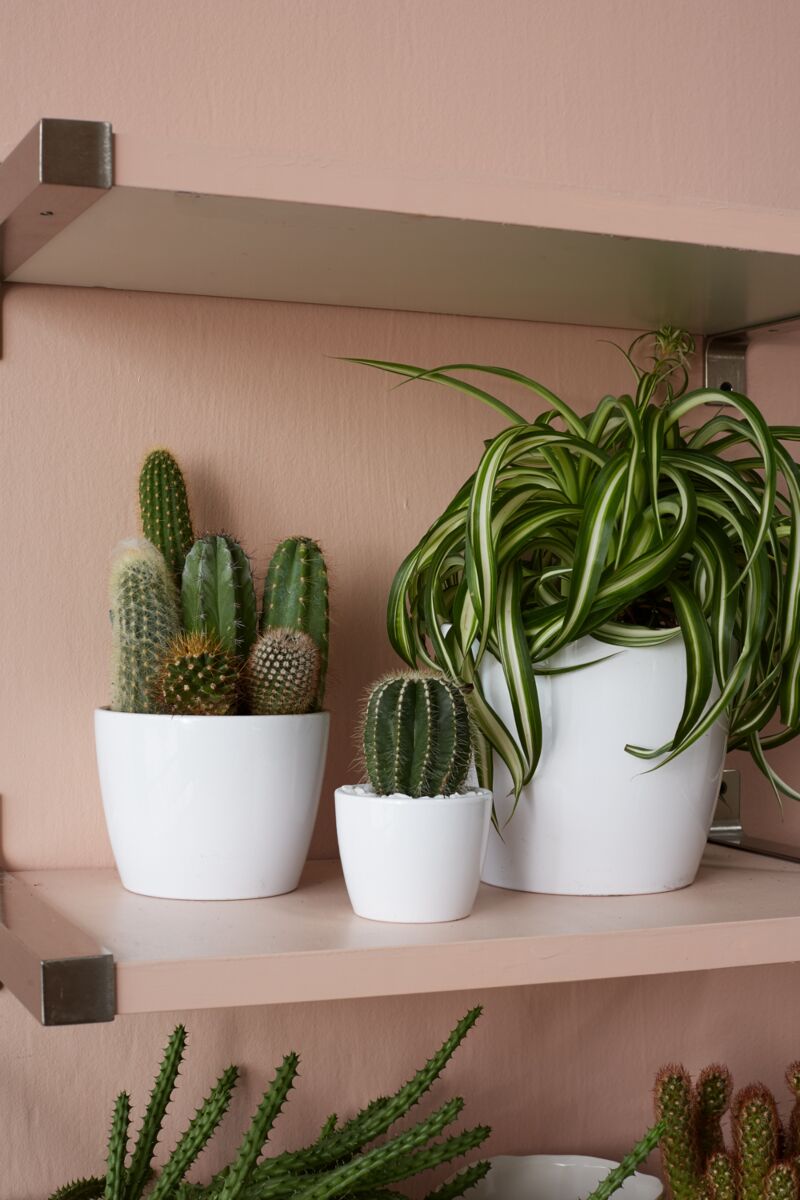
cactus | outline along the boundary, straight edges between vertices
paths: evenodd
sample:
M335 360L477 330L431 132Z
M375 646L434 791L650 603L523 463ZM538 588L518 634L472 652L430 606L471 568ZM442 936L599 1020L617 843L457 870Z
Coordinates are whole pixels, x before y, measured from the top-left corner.
M306 633L290 629L270 629L258 638L251 650L245 669L245 686L252 714L300 714L309 712L313 706L317 692L320 667L320 652L312 638Z
M125 1162L130 1115L130 1096L123 1091L116 1099L108 1145L104 1200L124 1200L126 1177Z
M142 1200L146 1191L148 1200L291 1200L295 1196L313 1200L371 1200L379 1193L387 1197L397 1194L385 1191L385 1181L405 1179L442 1164L482 1144L490 1130L482 1125L439 1142L430 1141L459 1114L464 1102L457 1098L444 1104L435 1113L376 1147L374 1138L402 1118L427 1093L481 1012L474 1008L457 1026L434 1057L391 1098L374 1101L343 1128L359 1131L346 1146L328 1120L314 1146L257 1161L297 1076L298 1058L293 1053L286 1056L261 1101L232 1162L206 1185L186 1182L185 1175L208 1142L228 1108L237 1077L236 1067L228 1067L197 1111L152 1185L148 1178L148 1169L177 1076L185 1043L185 1031L179 1025L167 1045L127 1172L118 1170L124 1165L123 1125L127 1130L128 1115L127 1096L117 1099L107 1177L78 1181L55 1192L50 1200L89 1200L114 1194L125 1200ZM455 1200L488 1172L489 1164L481 1161L467 1168L431 1196L431 1200Z
M161 552L179 588L185 557L194 540L185 483L180 467L170 451L163 449L154 449L146 457L139 475L139 497L141 521L144 534Z
M410 672L402 672L387 676L374 685L368 696L362 732L364 764L369 781L376 793L386 795L398 793L413 797L453 794L463 788L471 758L471 731L465 700L458 687L446 678Z
M320 651L320 667L317 691L313 706L314 711L321 709L324 699L328 659L329 635L329 604L327 571L324 558L317 542L305 537L292 537L281 542L273 554L265 580L260 627L262 633L272 628L288 628L303 631L311 636Z
M225 535L208 535L196 541L186 557L181 584L181 600L184 626L188 632L214 635L224 649L244 659L255 639L257 626L255 595L249 559L237 541Z
M110 594L113 647L112 708L117 711L143 713L154 712L153 684L166 648L179 631L180 625L175 587L162 554L147 540L129 540L119 544L112 558Z
M157 711L174 715L208 715L225 716L233 714L237 708L240 674L236 659L219 644L213 636L201 633L179 634L167 647L154 683L154 698Z
M758 1083L741 1090L734 1101L731 1118L733 1153L726 1152L720 1122L730 1103L732 1084L727 1068L715 1066L704 1069L694 1087L683 1067L665 1067L657 1076L655 1090L656 1113L666 1126L661 1142L662 1159L673 1200L798 1200L796 1117L793 1111L787 1131L782 1130L773 1093ZM796 1063L786 1072L789 1085L793 1092L800 1081Z

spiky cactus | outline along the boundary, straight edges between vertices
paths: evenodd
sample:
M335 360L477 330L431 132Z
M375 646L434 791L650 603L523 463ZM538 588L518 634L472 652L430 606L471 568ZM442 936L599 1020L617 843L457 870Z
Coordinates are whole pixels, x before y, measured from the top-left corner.
M471 728L465 701L459 687L443 677L412 672L390 674L375 684L368 695L362 733L364 766L371 786L380 795L403 794L411 797L449 795L458 792L464 785L471 758Z
M304 537L290 537L281 542L272 556L265 581L260 626L262 633L271 628L289 628L308 633L320 649L320 670L313 710L320 710L324 700L329 648L329 590L326 563L317 541Z
M108 1176L78 1181L55 1192L50 1200L96 1200L113 1195L121 1200L141 1200L146 1191L149 1200L290 1200L296 1196L311 1200L373 1200L378 1195L391 1196L385 1186L449 1162L481 1145L491 1130L482 1125L437 1142L431 1140L459 1114L464 1102L458 1098L445 1103L437 1112L375 1147L374 1140L399 1120L426 1094L482 1011L475 1008L461 1020L438 1052L393 1096L374 1101L337 1131L328 1121L314 1145L263 1159L264 1145L297 1077L298 1055L287 1054L260 1103L232 1161L206 1185L186 1182L185 1176L217 1128L228 1107L237 1077L236 1067L228 1067L197 1111L153 1183L149 1178L151 1159L177 1077L185 1043L185 1031L179 1025L170 1038L127 1169L124 1162L124 1131L128 1126L128 1096L118 1097L111 1132ZM475 1163L430 1196L428 1200L457 1200L489 1170L489 1163Z
M141 519L144 536L161 551L177 585L180 586L185 557L194 540L185 482L179 465L169 450L160 448L150 452L143 463L139 478L139 498Z
M207 535L197 540L186 557L181 584L181 601L184 626L188 632L209 634L215 636L224 649L241 658L245 658L255 638L257 629L256 601L249 559L238 542L227 535Z
M202 633L179 634L169 645L160 664L154 684L154 702L159 712L175 715L205 715L224 716L234 714L237 708L240 672L235 657L223 648L213 636Z
M798 1200L798 1168L794 1112L786 1131L782 1130L774 1097L765 1086L756 1083L740 1091L733 1102L731 1120L733 1149L726 1151L720 1122L731 1103L732 1083L727 1068L716 1066L705 1068L694 1087L683 1067L669 1066L657 1075L655 1090L656 1112L666 1128L661 1141L662 1160L673 1200ZM786 1075L793 1092L800 1076L795 1063Z
M258 715L301 714L311 711L316 698L320 668L320 651L309 634L292 629L270 629L259 637L250 651L244 674L245 687L251 712Z
M153 698L153 687L165 650L180 628L177 596L172 578L161 553L147 540L130 540L119 543L112 558L110 585L110 599L113 645L112 708L118 712L149 713L157 710Z

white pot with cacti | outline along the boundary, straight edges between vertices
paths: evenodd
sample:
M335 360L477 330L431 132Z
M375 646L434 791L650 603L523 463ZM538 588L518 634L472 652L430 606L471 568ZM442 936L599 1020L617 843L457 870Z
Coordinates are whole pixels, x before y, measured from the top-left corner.
M260 614L249 561L238 542L224 535L193 536L184 482L178 465L167 450L150 453L139 476L144 539L122 542L113 556L111 576L111 616L114 651L111 707L95 712L96 749L103 804L111 843L123 886L137 893L175 899L239 899L282 894L297 887L314 829L327 748L329 715L322 710L328 643L328 592L325 562L315 541L290 537L279 545L269 565Z
M441 677L401 672L379 681L369 693L362 730L364 768L369 784L343 787L336 790L336 823L342 866L351 903L358 916L378 921L408 923L447 922L467 917L474 906L489 834L492 798L490 791L464 788L472 754L471 725L461 690Z

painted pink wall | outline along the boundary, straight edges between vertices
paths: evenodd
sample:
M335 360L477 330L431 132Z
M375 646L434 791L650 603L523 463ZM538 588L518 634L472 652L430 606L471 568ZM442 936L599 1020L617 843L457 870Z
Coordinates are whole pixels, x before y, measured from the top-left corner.
M622 368L596 330L268 304L15 288L3 298L4 357L0 365L0 494L8 571L0 595L0 626L5 630L0 708L3 862L17 867L109 862L92 763L90 708L107 697L106 552L135 525L134 480L138 459L155 442L172 444L186 463L199 525L235 527L262 564L276 538L295 529L321 536L334 570L333 747L315 853L331 854L330 786L347 776L357 693L369 677L390 663L381 614L392 567L474 464L476 450L498 423L471 402L429 391L390 396L380 379L323 357L360 352L431 361L466 355L530 368L577 403L624 384ZM106 118L128 135L258 148L279 162L406 179L421 175L459 189L500 179L637 199L797 208L799 166L790 153L800 89L795 63L800 14L794 3L678 0L667 6L624 0L481 3L469 0L371 2L156 0L6 0L0 7L0 151L5 152L40 115ZM742 1079L755 1073L777 1084L782 1066L798 1049L792 1038L797 967L487 993L487 1017L450 1077L470 1097L468 1116L495 1124L494 1150L620 1151L645 1125L652 1072L664 1059L727 1057ZM139 1098L173 1015L129 1018L106 1027L44 1031L0 990L0 1170L3 1200L33 1200L69 1174L97 1167L113 1091L130 1084ZM300 1139L336 1104L344 1114L369 1092L398 1081L472 998L451 996L188 1014L195 1047L189 1077L198 1086L231 1058L247 1067L246 1098L234 1111L228 1148L266 1070L293 1044L306 1053L305 1102L285 1126Z

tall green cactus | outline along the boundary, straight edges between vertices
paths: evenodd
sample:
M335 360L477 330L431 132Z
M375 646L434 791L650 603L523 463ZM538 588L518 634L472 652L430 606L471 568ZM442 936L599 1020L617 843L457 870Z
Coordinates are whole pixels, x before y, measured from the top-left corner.
M251 712L258 715L279 714L304 714L310 711L316 698L320 667L320 651L310 635L300 631L289 629L270 629L256 640L249 654L244 674L245 687Z
M716 1066L705 1068L694 1087L684 1068L672 1066L664 1068L657 1076L655 1090L656 1113L666 1128L661 1140L662 1160L673 1200L798 1200L797 1150L793 1132L794 1113L785 1132L781 1127L774 1095L758 1083L740 1090L733 1104L731 1120L733 1151L726 1151L720 1123L730 1104L732 1084L727 1068ZM786 1076L794 1092L797 1070L793 1064Z
M129 540L119 543L112 558L110 596L113 648L112 691L112 708L118 712L149 713L156 710L153 694L153 685L166 648L180 630L177 596L172 578L161 553L147 540Z
M374 685L368 697L362 732L364 764L369 781L375 792L382 795L401 794L416 797L454 794L463 787L471 760L471 729L465 701L459 687L443 677L410 672L402 672L387 676Z
M139 498L141 519L144 536L161 551L175 579L176 585L180 586L185 557L194 540L186 487L180 467L169 450L160 448L150 452L143 463L139 478Z
M225 535L207 535L197 540L186 557L181 584L181 600L184 626L188 632L214 635L224 649L240 658L245 658L256 636L257 628L256 600L249 559L237 541Z
M288 628L307 632L313 639L320 650L320 670L318 686L313 708L318 711L323 706L329 651L329 589L326 565L321 549L316 541L303 537L291 537L280 543L272 556L265 581L260 626L262 633L271 628Z

